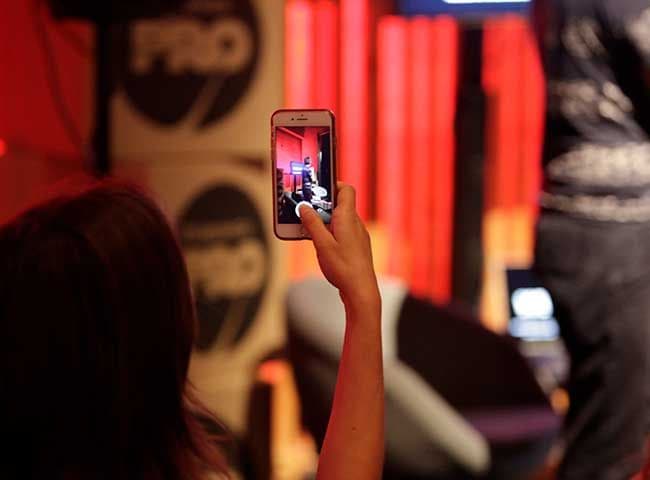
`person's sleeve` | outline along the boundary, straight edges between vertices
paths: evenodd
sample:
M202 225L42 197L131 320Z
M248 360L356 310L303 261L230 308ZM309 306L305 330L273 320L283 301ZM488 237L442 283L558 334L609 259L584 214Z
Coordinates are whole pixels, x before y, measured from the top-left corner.
M616 38L627 40L637 51L643 60L646 66L650 67L650 0L603 0L603 12L612 34Z

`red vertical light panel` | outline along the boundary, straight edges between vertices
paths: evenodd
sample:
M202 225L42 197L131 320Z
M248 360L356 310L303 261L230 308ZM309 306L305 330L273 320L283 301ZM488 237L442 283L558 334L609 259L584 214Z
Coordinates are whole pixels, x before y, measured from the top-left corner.
M312 2L308 0L287 0L285 7L285 107L290 108L308 108L313 106L314 96L314 74L315 70L314 41L314 8Z
M520 92L524 118L523 145L521 173L521 181L522 189L520 202L527 207L538 208L538 200L541 187L541 157L544 133L545 93L545 83L543 70L537 48L536 40L532 31L528 29L526 33L526 40L524 48L523 68L523 87Z
M451 299L452 279L452 264L455 169L454 165L455 151L455 135L454 130L458 88L459 27L456 21L449 17L439 17L432 22L431 31L433 49L432 78L431 88L434 93L431 105L432 114L431 135L432 140L431 157L432 166L429 197L432 205L431 279L431 296L434 301L445 303Z
M495 203L493 188L495 181L494 161L497 150L497 140L496 129L492 126L497 123L498 113L497 109L498 101L500 74L501 40L502 32L499 21L489 19L484 22L483 47L483 62L482 81L487 101L485 122L486 128L486 151L484 181L485 190L484 197L486 211L494 207Z
M413 165L407 159L407 74L408 70L407 59L408 23L404 18L393 16L386 16L379 21L377 35L377 108L378 112L377 179L376 192L377 218L387 230L389 237L389 252L388 273L394 275L402 275L404 271L403 258L398 255L404 251L405 232L407 228L406 213L409 209L419 208L412 204L407 193L411 183ZM424 177L418 181L427 181Z
M486 64L490 64L493 71L491 80L495 82L491 107L494 111L490 115L493 121L492 125L488 124L492 156L490 164L492 171L486 186L489 206L500 208L511 208L517 205L519 172L521 151L522 97L516 94L522 90L522 47L525 31L525 21L517 17L507 17L498 21L485 32L494 37L485 43L492 46L491 58L486 59Z
M316 52L314 70L314 99L316 108L327 108L337 114L338 104L338 77L339 73L338 66L338 6L334 0L317 0L315 4L315 36Z
M357 208L362 218L368 219L370 207L368 174L369 166L369 104L370 6L370 0L340 0L340 55L341 61L340 82L339 131L339 172L342 180L353 185L357 190Z
M500 20L489 19L484 22L483 29L484 29L483 40L483 64L482 79L483 87L488 95L494 94L498 89L499 78L498 64L497 59L502 48L501 35Z
M408 237L412 252L411 259L410 285L413 293L419 296L428 296L431 282L431 258L433 222L431 183L433 164L437 161L432 126L432 99L434 94L432 76L433 51L431 39L432 32L430 20L424 16L411 21L408 30L409 69L408 82L408 127L407 140L408 166L406 170L407 193L408 202L402 202L405 212L408 223Z

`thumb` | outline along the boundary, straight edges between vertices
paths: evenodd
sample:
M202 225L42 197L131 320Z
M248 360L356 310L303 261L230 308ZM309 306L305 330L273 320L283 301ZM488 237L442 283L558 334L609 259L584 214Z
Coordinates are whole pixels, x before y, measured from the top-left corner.
M323 222L321 218L315 210L306 205L302 205L299 210L302 223L312 239L317 249L333 244L336 241Z

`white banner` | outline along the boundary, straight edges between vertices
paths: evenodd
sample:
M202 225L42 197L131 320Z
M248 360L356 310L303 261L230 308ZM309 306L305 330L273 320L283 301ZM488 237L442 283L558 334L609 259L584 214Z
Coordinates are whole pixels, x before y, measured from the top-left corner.
M112 136L114 174L137 181L153 192L176 228L186 259L196 300L201 332L192 361L190 376L202 399L234 431L242 434L246 425L248 396L258 361L284 343L284 265L281 246L272 235L272 198L269 160L269 114L282 104L283 1L279 0L190 0L182 12L175 16L143 20L116 28L114 39L116 87L112 102Z
M112 101L112 146L118 162L127 155L175 152L209 151L250 156L266 154L269 148L269 118L271 113L282 105L283 72L283 0L191 0L179 16L139 20L116 29L114 46L117 88Z

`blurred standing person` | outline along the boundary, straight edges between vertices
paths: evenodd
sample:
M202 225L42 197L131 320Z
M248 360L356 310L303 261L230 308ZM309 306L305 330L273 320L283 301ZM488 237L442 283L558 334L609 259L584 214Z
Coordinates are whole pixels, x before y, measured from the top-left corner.
M311 162L311 159L308 155L304 160L302 175L302 192L304 200L310 203L312 202L313 192L313 187L317 185L317 181L314 169Z
M537 231L536 270L555 299L557 315L572 362L569 390L571 403L566 420L566 452L559 474L559 479L628 479L641 469L650 416L650 186L650 90L646 82L650 59L650 0L536 0L535 15L547 77L547 108L544 156L544 186L541 199L542 211Z

